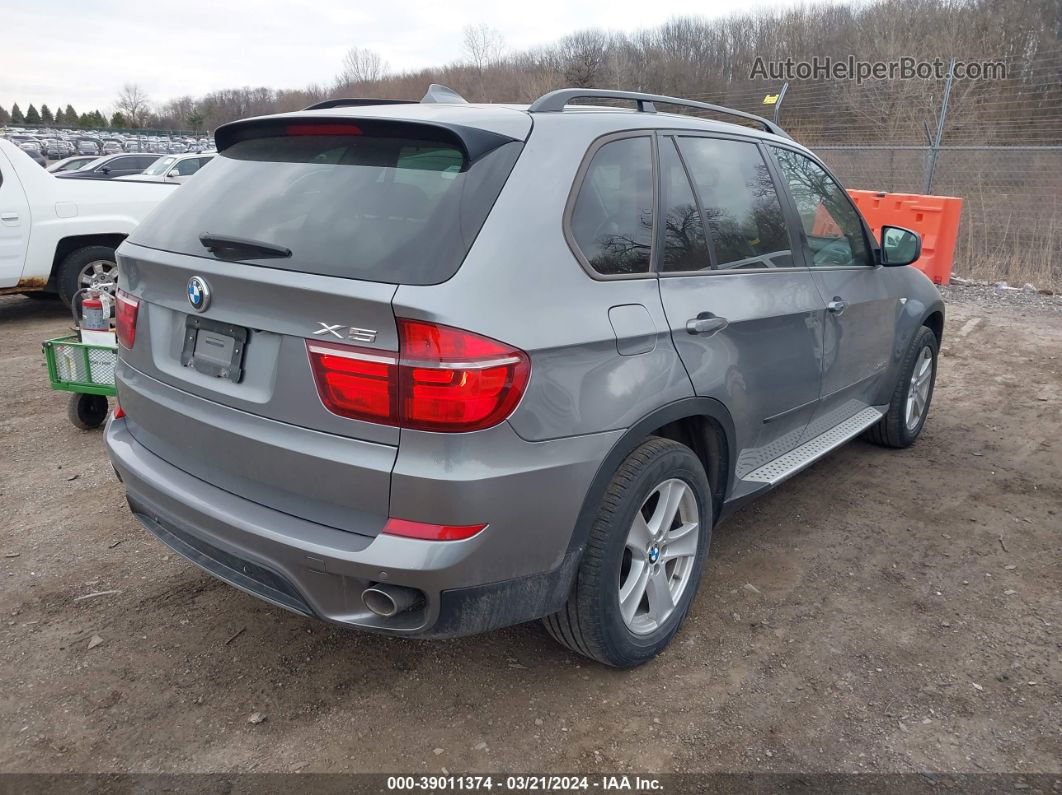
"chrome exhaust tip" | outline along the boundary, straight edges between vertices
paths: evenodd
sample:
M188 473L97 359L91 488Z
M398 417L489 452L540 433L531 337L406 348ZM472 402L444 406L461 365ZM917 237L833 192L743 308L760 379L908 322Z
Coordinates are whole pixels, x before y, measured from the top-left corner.
M391 618L412 608L421 602L424 595L418 590L402 586L379 583L364 590L361 597L366 608L376 615L383 618Z

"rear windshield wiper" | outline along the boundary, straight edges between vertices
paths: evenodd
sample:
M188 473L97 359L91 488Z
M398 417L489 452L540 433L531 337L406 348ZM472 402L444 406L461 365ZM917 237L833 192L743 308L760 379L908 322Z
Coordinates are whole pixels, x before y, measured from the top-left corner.
M264 242L220 235L205 232L199 235L199 239L202 245L218 258L225 260L237 260L268 258L287 258L292 256L291 250L285 247Z

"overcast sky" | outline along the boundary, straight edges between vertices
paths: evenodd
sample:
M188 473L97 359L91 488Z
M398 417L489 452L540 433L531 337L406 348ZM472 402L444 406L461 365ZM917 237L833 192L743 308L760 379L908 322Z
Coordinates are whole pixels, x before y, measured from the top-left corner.
M338 72L344 52L355 46L376 50L393 70L407 70L462 59L462 30L465 25L485 23L501 32L508 49L517 50L547 43L580 28L599 27L626 32L653 26L677 15L722 15L756 6L792 5L794 0L596 0L540 0L490 3L486 0L319 0L296 2L269 0L182 0L176 2L133 0L31 0L3 4L3 43L0 47L0 105L8 109L16 101L24 112L29 104L72 105L80 112L97 108L108 113L123 82L137 82L155 103L186 94L199 95L221 88L263 85L278 88L301 88L313 82L328 84Z

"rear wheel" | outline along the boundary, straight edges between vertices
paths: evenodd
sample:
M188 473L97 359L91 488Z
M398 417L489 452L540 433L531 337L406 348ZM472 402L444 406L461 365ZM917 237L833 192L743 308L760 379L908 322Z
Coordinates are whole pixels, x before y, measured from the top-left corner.
M544 619L545 627L556 640L576 652L615 667L633 667L654 658L674 637L694 598L709 545L712 520L712 506L707 478L700 461L690 448L672 440L653 438L642 444L620 465L602 499L568 602L561 611Z
M939 343L933 331L926 327L921 327L912 340L899 371L899 375L887 412L878 423L865 431L864 438L878 445L895 448L903 448L912 444L919 435L925 423L934 390Z
M113 295L117 288L117 277L118 273L115 249L108 246L95 245L77 249L66 256L60 264L56 277L56 282L60 297L65 305L69 306L78 290L85 288L93 288Z

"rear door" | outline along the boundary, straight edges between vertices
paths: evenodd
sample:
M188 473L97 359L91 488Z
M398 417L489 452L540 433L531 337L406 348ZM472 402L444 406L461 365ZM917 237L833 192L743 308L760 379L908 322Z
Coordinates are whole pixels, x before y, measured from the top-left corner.
M329 411L320 398L309 353L329 344L354 347L382 362L398 351L397 326L391 304L398 283L429 284L448 279L459 266L515 160L515 151L489 151L472 164L454 141L383 130L375 135L368 123L348 130L305 124L290 135L286 129L264 131L232 144L213 164L175 193L137 228L120 250L120 286L139 299L135 345L122 351L118 393L133 437L155 454L187 472L254 501L323 524L362 532L378 530L387 514L390 476L400 432L394 425L351 419Z
M14 287L19 281L23 272L31 225L30 211L24 190L5 154L0 151L0 287Z
M796 447L815 409L820 387L822 301L808 270L792 253L794 238L762 150L755 141L740 138L681 134L658 136L663 226L658 263L661 295L676 346L699 395L716 398L729 408L736 425L738 449L736 468L739 478Z
M863 223L847 193L822 165L794 148L771 147L800 220L801 248L826 307L823 343L823 379L820 411L814 420L816 432L823 432L864 409L876 399L889 364L899 309L898 300L889 294L873 256Z

